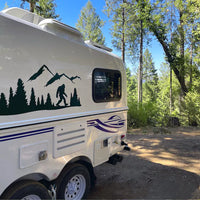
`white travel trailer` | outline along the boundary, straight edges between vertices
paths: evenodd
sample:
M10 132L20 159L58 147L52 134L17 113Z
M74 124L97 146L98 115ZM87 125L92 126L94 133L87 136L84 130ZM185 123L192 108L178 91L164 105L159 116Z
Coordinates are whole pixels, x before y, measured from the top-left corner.
M77 30L53 19L45 19L37 15L18 8L11 8L0 12L0 153L0 194L3 199L49 199L50 190L59 199L80 199L86 195L95 180L93 168L107 161L114 163L122 159L117 153L123 149L125 144L124 140L127 128L126 72L121 59L114 55L109 48L88 41L84 42L81 33Z

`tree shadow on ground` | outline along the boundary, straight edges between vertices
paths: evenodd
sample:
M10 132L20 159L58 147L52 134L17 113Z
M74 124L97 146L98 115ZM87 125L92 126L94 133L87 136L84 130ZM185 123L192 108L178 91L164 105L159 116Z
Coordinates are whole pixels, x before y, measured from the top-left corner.
M199 148L200 140L200 136L190 137L192 136L168 135L128 135L128 143L131 148L131 152L123 152L124 160L115 166L106 163L95 168L95 172L97 177L97 185L89 195L88 199L200 199L200 177L199 168L200 152Z
M135 155L146 159L152 162L161 164L174 167L177 167L181 169L196 173L196 174L200 175L200 135L192 136L186 135L182 135L128 135L129 146L130 146Z
M88 199L194 199L200 198L200 177L196 174L179 169L158 164L145 160L136 156L130 155L125 155L123 161L115 166L106 163L102 165L95 168L95 172L97 177L97 183L94 189L89 193Z

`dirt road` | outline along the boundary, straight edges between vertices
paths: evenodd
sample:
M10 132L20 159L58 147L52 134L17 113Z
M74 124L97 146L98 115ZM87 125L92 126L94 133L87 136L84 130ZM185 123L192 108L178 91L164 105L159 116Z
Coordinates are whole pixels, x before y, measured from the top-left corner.
M88 199L200 199L200 129L190 130L192 129L179 129L181 128L168 131L171 133L165 134L154 134L156 133L148 134L141 134L142 130L134 130L134 134L127 134L127 140L131 148L131 152L123 152L124 160L115 166L106 163L94 169L97 176L97 182L96 186L90 194Z

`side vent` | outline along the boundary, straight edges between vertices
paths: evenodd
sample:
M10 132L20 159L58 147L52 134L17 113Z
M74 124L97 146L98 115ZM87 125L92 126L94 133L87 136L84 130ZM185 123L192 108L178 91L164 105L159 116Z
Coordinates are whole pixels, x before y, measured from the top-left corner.
M67 125L59 126L55 128L54 137L54 158L60 157L65 155L73 153L81 150L85 147L86 141L86 135L85 126L82 122L82 124L78 123L67 123Z
M109 52L112 52L112 49L107 47L94 42L89 40L87 40L84 42L88 45L94 46L94 47L105 50Z

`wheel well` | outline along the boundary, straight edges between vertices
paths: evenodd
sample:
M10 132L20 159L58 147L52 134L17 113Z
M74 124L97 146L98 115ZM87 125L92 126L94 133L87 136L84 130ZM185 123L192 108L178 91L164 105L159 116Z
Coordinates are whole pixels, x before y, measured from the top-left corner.
M96 179L91 161L86 157L82 156L81 156L73 159L65 165L65 166L60 173L57 179L53 181L49 181L48 177L43 174L38 173L34 173L32 174L26 175L16 180L5 189L1 196L5 193L16 184L19 182L26 180L28 180L37 181L41 183L47 188L52 184L59 184L62 179L63 176L72 168L74 163L78 163L83 165L87 168L89 172L91 177L91 181L92 187L95 185Z
M39 173L31 173L33 174L29 174L22 177L17 180L17 181L24 180L30 180L39 181L44 180L49 181L48 177L43 174Z
M46 187L48 188L49 184L50 184L49 181L48 177L43 174L38 173L34 173L32 174L26 175L16 180L7 187L4 191L1 196L2 196L9 191L12 187L18 183L25 181L37 181L41 183Z
M87 157L81 156L79 157L74 158L69 162L67 163L61 172L58 177L55 181L56 184L59 185L61 181L63 176L67 173L73 168L73 164L78 163L86 167L88 170L90 174L92 187L94 186L96 181L96 177L94 171L91 161Z
M32 194L32 193L39 197L39 196L43 198L48 199L50 198L50 196L47 190L47 188L45 188L45 186L40 183L36 181L30 180L18 180L10 185L3 193L0 198L1 199L22 199L19 197L23 196L22 198L27 195Z

